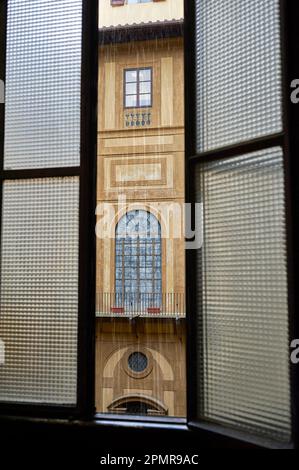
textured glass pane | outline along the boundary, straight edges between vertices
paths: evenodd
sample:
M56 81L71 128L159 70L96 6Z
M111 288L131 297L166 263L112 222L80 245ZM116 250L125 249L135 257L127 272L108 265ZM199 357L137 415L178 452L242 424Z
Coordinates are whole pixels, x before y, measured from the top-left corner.
M8 22L7 47L5 125L5 169L58 167L79 165L80 131L80 85L81 63L81 16L82 0L33 0L8 0Z
M1 268L1 293L0 338L5 344L5 364L0 366L0 401L33 402L55 404L76 404L77 353L78 281L78 238L79 178L55 178L12 181L5 182L3 192Z
M290 405L289 358L287 284L283 156L280 147L224 160L204 164L196 169L197 200L204 204L204 240L203 247L198 256L198 322L199 328L198 349L200 368L199 406L201 418L226 424L259 435L285 441L290 439Z
M282 127L281 92L280 22L279 0L197 0L197 108L197 148L199 152L217 148L281 131Z

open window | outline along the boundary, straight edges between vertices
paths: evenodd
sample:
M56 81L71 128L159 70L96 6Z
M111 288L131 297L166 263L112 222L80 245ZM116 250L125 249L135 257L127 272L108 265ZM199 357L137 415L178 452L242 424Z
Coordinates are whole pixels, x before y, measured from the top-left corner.
M2 358L0 366L0 414L63 415L82 415L92 411L92 387L88 381L88 371L92 364L92 338L89 318L94 310L94 287L90 282L94 253L94 226L95 186L93 176L95 165L96 117L96 99L94 83L97 75L96 61L90 52L95 41L97 1L85 2L78 0L64 0L57 2L38 0L34 2L9 0L1 2L1 78L5 84L5 102L1 105L1 291L0 336L2 348Z
M299 74L295 3L291 0L185 0L172 15L170 0L147 2L106 1L102 23L98 23L98 1L9 0L1 2L0 69L1 296L0 305L0 415L81 418L98 428L121 419L126 433L132 421L142 423L141 435L147 426L183 431L186 441L192 436L200 443L209 440L215 448L223 435L230 446L253 444L262 447L292 447L298 444L298 371L290 361L290 340L299 336L294 280L292 244L292 213L294 161L299 153L298 114L288 98L289 84ZM186 239L184 230L176 236L184 203L192 203L195 240ZM119 24L119 17L134 6L115 8L137 2L140 25ZM109 215L108 224L98 225L102 215ZM145 9L148 13L148 25L143 21ZM162 16L152 22L159 8Z
M293 300L290 239L292 232L290 213L290 164L288 116L289 105L286 54L287 37L285 20L289 14L284 1L215 1L196 0L187 4L188 40L193 46L187 65L186 77L192 77L186 89L188 183L187 188L189 200L202 205L203 241L201 249L187 254L187 271L194 275L188 278L189 353L193 358L189 363L189 421L191 426L217 430L245 440L256 440L275 443L279 446L290 445L296 431L294 419L294 379L290 357L290 339L294 333L292 329Z

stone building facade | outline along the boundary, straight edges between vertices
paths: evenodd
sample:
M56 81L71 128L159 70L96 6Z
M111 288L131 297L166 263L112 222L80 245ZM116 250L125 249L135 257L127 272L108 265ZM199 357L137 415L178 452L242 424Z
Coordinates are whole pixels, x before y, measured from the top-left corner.
M164 0L159 2L117 2L100 0L99 54L98 163L97 197L98 201L97 282L96 354L96 405L99 412L178 416L186 415L185 364L184 245L183 229L184 177L184 71L182 25L183 1ZM103 216L110 230L103 236ZM127 230L133 228L136 238L128 237ZM154 226L154 235L148 230Z

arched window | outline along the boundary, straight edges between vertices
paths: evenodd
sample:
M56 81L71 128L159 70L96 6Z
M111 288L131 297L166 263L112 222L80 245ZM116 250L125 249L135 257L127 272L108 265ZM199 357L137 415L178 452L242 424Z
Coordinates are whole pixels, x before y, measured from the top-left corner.
M115 289L118 302L124 304L141 304L145 306L159 306L161 302L161 285L162 281L161 270L161 229L160 224L156 217L149 212L142 210L136 210L126 213L119 221L116 228L116 246L115 269Z
M154 398L145 396L130 395L118 398L111 403L108 407L108 412L116 414L130 414L141 415L160 416L164 416L168 415L168 410L165 404Z

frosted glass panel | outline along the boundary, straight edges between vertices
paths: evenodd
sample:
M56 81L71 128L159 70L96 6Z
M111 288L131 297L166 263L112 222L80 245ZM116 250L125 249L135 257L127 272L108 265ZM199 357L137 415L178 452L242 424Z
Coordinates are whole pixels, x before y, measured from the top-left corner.
M80 132L81 34L82 0L28 0L8 0L8 22L7 45L5 125L5 169L19 169L75 166L79 166Z
M200 395L198 399L201 418L222 423L255 434L283 441L290 440L290 403L287 274L283 156L280 147L220 161L203 164L196 169L197 200L204 203L204 245L198 256L198 324L199 328L198 349L200 368Z
M282 130L281 89L280 19L279 0L197 0L197 42L197 152L205 151L278 132Z
M3 193L1 265L1 289L0 338L5 348L5 362L0 367L0 401L58 404L76 404L77 376L77 328L78 306L78 225L79 203L79 178L61 178L8 181L4 183Z

